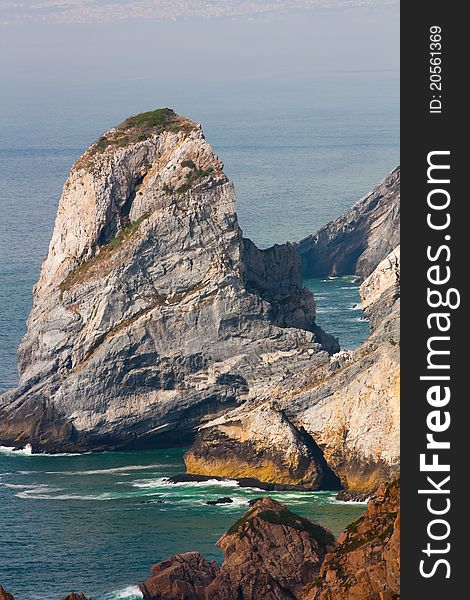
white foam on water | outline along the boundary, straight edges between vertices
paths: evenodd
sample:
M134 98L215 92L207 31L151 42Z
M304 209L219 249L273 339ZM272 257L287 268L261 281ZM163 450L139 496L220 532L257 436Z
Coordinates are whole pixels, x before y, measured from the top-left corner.
M118 473L124 474L128 472L146 470L156 470L163 467L171 466L173 465L169 465L154 464L152 465L131 465L127 466L110 468L106 469L85 470L69 471L53 471L45 472L48 474L73 475L98 475ZM174 465L172 466L176 467L179 465Z
M371 498L368 498L362 501L358 500L339 500L334 497L329 499L330 502L334 504L353 505L367 505L370 499Z
M31 489L37 489L38 486L29 484L30 485L22 484L12 484L2 483L1 485L8 488L15 489L24 489L22 490Z
M196 482L178 482L174 483L169 481L167 477L160 477L155 479L150 480L134 481L131 485L138 488L154 488L164 486L201 487L211 486L232 487L238 487L238 482L231 480L223 480L211 479L206 481Z
M101 600L139 600L144 597L140 589L136 586L128 586L126 588L109 593L102 596Z
M48 453L33 453L32 445L28 443L23 447L25 448L17 449L14 447L4 446L0 446L0 454L11 456L44 457L56 457L77 456L81 456L84 454L91 454L91 452L81 453L56 453L52 454Z
M4 446L0 446L0 454L12 456L31 456L33 453L31 444L26 444L25 448L20 449L16 449L15 447Z

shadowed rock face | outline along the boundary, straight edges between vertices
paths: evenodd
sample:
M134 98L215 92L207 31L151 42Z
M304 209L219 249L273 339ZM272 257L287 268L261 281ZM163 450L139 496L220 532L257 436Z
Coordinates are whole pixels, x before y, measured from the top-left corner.
M396 482L390 485L381 487L374 499L370 501L365 515L349 526L339 538L337 548L326 556L317 579L305 588L302 600L375 600L379 598L385 600L398 600L400 596L400 507L399 503L400 485Z
M191 473L239 478L250 477L274 484L310 489L344 487L342 498L366 499L371 496L381 484L398 476L400 455L399 432L399 335L400 252L398 247L383 260L361 286L363 305L371 324L371 334L364 344L354 352L342 352L317 365L315 370L296 370L286 379L273 385L265 395L269 400L248 403L201 427L191 448L185 456L187 470Z
M357 275L365 279L375 268L400 242L399 204L400 200L400 170L398 166L368 194L343 215L331 222L314 234L300 241L297 248L302 260L302 270L305 277L326 276Z
M181 445L190 441L197 426L265 390L269 377L281 380L295 367L310 368L339 348L336 341L315 326L315 304L311 293L301 287L300 260L291 244L260 252L249 240L244 240L236 218L234 190L198 125L166 109L130 118L101 137L75 164L65 184L48 253L34 292L34 303L18 356L20 386L0 398L0 443L17 447L31 442L34 449L60 451Z

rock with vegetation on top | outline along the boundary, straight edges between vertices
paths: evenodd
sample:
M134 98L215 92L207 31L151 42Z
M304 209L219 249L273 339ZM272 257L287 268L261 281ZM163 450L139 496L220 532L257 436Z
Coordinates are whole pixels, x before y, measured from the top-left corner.
M153 566L151 575L145 583L139 586L146 600L238 600L242 598L248 600L290 600L298 598L304 586L318 575L321 564L326 554L334 549L336 543L332 533L318 524L303 518L289 511L285 505L269 498L260 498L250 502L250 509L220 539L216 544L224 550L224 561L220 570L214 562L208 562L196 551L172 557Z
M49 250L34 290L34 303L18 356L20 386L0 398L0 443L17 447L31 442L34 450L59 451L181 445L191 439L196 426L261 393L271 382L282 381L295 367L310 368L338 349L337 341L323 333L315 324L315 304L312 294L301 286L300 260L292 244L259 251L249 240L244 240L236 218L234 189L198 125L166 108L129 118L103 135L74 165L62 193Z
M374 499L370 501L365 515L347 527L338 540L338 545L335 550L327 555L322 565L319 576L305 588L302 600L398 600L400 596L400 512L399 497L400 489L398 481L388 485L382 485Z
M318 524L298 516L290 511L282 504L270 498L262 498L251 503L251 509L222 536L216 544L224 550L224 562L216 578L205 590L205 600L237 600L241 599L290 600L299 596L304 585L318 574L322 562L326 553L334 548L335 540L332 533Z

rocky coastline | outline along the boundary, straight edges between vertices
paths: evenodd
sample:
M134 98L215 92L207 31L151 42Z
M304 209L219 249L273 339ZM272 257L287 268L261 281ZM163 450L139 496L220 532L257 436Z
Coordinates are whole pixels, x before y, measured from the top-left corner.
M17 448L30 444L35 452L74 452L190 446L185 456L186 473L169 479L173 482L228 478L266 490L336 490L344 500L372 498L364 517L350 526L337 541L327 529L296 515L274 499L262 498L217 542L226 556L221 567L194 552L177 555L153 566L150 578L139 586L146 600L258 600L367 600L399 598L399 484L395 482L399 474L399 317L400 295L399 200L400 168L396 169L345 214L296 245L289 243L262 250L243 236L236 217L234 189L198 125L166 108L129 118L96 141L75 164L64 187L49 250L34 290L34 303L18 354L20 384L0 398L0 444ZM338 340L317 326L315 296L302 285L302 277L354 275L361 279L362 308L370 323L370 337L355 351L340 350ZM62 600L87 600L83 593L73 593ZM13 600L13 596L0 587L0 600ZM213 503L231 503L231 498L220 498Z
M216 543L225 552L222 566L207 560L199 552L188 552L174 556L153 565L149 577L138 586L146 600L260 600L377 600L381 599L396 600L400 599L400 528L399 481L381 486L376 495L369 503L365 514L347 528L336 540L329 530L288 510L285 505L268 497L253 500L249 509ZM88 600L82 592L66 595L62 600ZM13 596L0 587L0 600L14 600Z

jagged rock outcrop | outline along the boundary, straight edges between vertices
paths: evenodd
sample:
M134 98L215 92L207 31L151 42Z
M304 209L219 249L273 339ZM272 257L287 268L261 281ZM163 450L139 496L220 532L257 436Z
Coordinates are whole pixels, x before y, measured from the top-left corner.
M298 251L302 259L302 269L305 277L351 275L355 274L363 278L369 276L375 268L400 242L400 211L399 207L400 197L400 169L398 166L368 194L358 202L347 212L298 244Z
M371 326L370 335L364 344L354 352L340 352L312 369L293 369L288 378L277 380L256 399L202 426L185 460L189 472L226 476L234 478L251 477L288 486L289 482L300 487L311 488L322 484L318 478L325 468L319 468L318 459L338 477L344 489L342 498L365 499L372 495L383 482L397 478L399 470L399 329L400 253L398 245L380 262L373 265L374 269L361 285L362 304ZM334 490L338 483L328 476L328 486ZM386 181L395 182L397 175L395 171ZM374 215L383 212L376 202ZM398 189L389 183L394 195L398 194ZM385 219L385 236L390 220ZM318 453L308 451L314 446Z
M299 393L293 393L288 402L287 416L306 429L320 447L328 464L337 475L349 493L348 497L365 499L375 492L381 483L394 479L399 475L400 452L399 425L400 393L400 342L399 319L400 313L399 282L399 247L388 256L362 284L360 290L364 307L371 324L371 335L361 347L341 359L337 366L333 356L331 372L320 385L314 385Z
M145 600L199 600L204 598L205 590L208 586L217 576L219 569L214 561L207 561L199 552L188 552L170 558L152 566L151 574L144 584L139 586Z
M339 348L336 341L315 326L315 304L311 293L301 287L300 260L291 244L260 252L249 240L244 240L236 218L234 190L198 125L166 108L132 117L100 137L75 164L63 189L49 251L34 290L34 304L18 355L20 384L0 399L0 442L17 447L31 442L35 450L61 451L185 444L199 424L255 396L259 396L271 380L282 380L295 368L309 369Z
M194 443L184 458L188 474L215 475L238 480L248 479L265 483L275 484L276 489L340 489L339 481L330 470L320 450L311 437L304 431L297 429L287 418L283 412L270 405L262 405L246 412L243 408L230 412L229 415L211 423L209 427L201 427Z
M8 592L0 585L0 600L14 600L14 598L12 594Z
M338 540L338 545L335 550L327 555L322 565L319 576L305 588L302 600L398 600L400 596L400 506L399 502L400 490L399 483L395 482L388 486L384 485L380 488L375 498L369 502L365 515L347 527Z
M326 553L334 547L335 539L332 533L318 524L298 516L290 511L282 504L270 498L263 498L252 502L251 509L221 537L217 544L224 552L224 562L218 575L205 591L205 600L256 600L262 598L269 600L291 600L299 595L304 585L317 574Z
M332 533L318 524L298 516L290 511L282 504L268 497L251 501L251 508L220 539L216 544L224 550L224 561L220 571L214 563L209 563L197 553L188 553L174 557L152 566L152 574L145 584L140 586L146 600L238 600L291 600L299 597L305 585L318 575L325 555L335 547L335 540Z
M77 593L73 592L73 593L68 594L61 599L62 600L90 600L92 599L88 599L83 593Z

